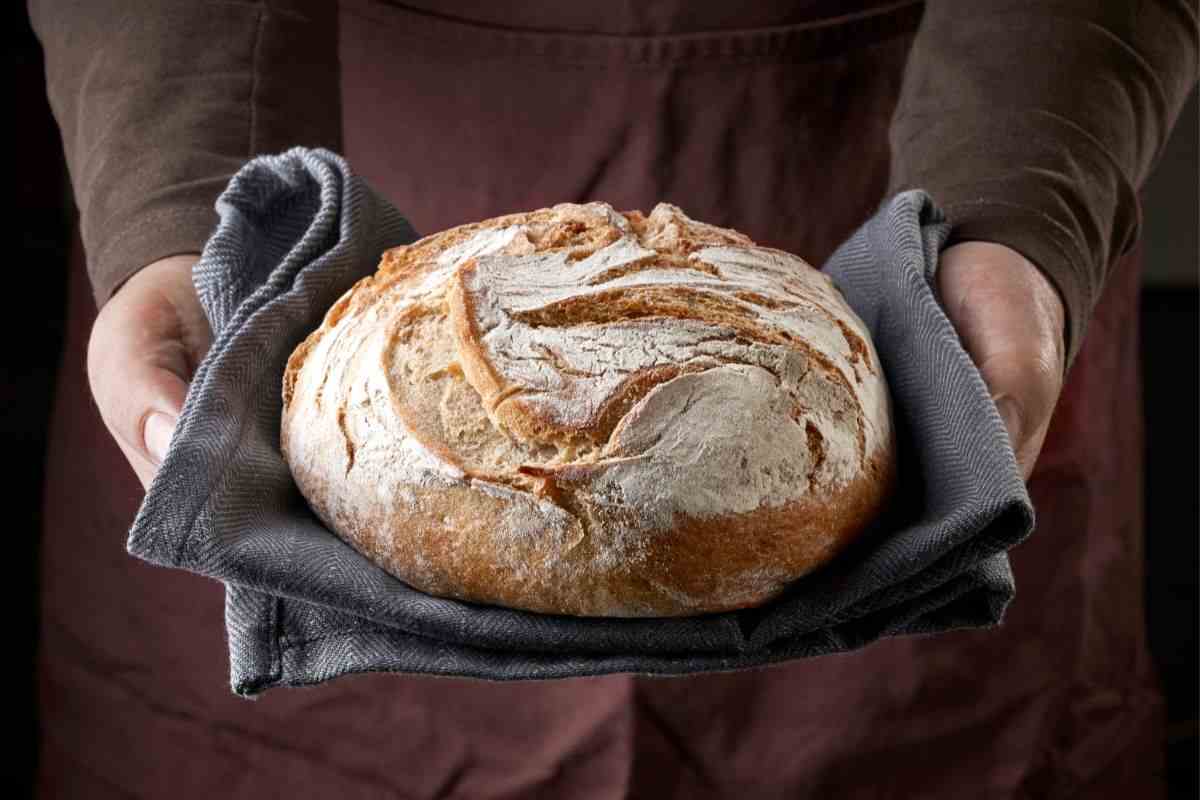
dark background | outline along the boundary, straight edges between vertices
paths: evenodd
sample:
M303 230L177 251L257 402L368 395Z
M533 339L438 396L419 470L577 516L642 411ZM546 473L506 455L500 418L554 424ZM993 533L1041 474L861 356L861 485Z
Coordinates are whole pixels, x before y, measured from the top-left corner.
M11 500L3 601L10 632L2 661L8 731L3 783L17 797L30 795L38 734L34 675L37 633L38 555L41 521L43 457L62 344L66 272L74 236L74 216L58 133L45 98L41 50L28 25L23 3L10 3L4 20L15 95L11 108L16 140L12 162L18 202L15 216L17 248L6 269L8 313L4 315L6 351L0 365L0 448L8 468L3 483ZM1197 100L1194 93L1159 166L1146 188L1144 240L1146 269L1142 299L1142 339L1146 451L1147 611L1151 646L1167 695L1169 723L1166 738L1168 779L1172 799L1197 797L1197 752L1199 747L1197 638L1200 519L1198 515L1198 364L1197 280L1200 267L1200 225Z

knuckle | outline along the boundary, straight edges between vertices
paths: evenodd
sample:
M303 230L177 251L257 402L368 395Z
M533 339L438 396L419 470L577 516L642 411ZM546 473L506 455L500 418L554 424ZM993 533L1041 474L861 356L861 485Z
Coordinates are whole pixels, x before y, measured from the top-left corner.
M1052 414L1061 389L1061 368L1055 355L1040 351L1019 353L1011 350L1002 358L992 359L981 372L993 395L1006 397L1011 404L1012 411L1019 417L1023 430L1033 430Z
M1028 385L1031 402L1049 414L1057 400L1060 391L1062 378L1061 374L1062 370L1061 362L1056 353L1043 349L1028 362L1026 381Z

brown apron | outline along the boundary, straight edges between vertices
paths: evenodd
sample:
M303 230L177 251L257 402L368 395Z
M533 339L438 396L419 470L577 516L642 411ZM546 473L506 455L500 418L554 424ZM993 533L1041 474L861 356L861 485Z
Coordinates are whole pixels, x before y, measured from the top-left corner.
M1159 793L1161 704L1145 645L1142 600L1141 416L1137 338L1138 262L1132 256L1113 273L1071 376L1030 486L1040 529L1012 554L1019 592L1002 629L888 640L861 651L740 673L656 679L620 675L554 682L499 684L447 678L358 675L307 690L275 690L253 703L229 693L220 585L184 573L154 568L125 555L124 536L142 494L88 399L84 365L86 339L94 314L81 267L74 270L68 347L57 396L47 481L39 673L42 722L40 786L45 797L147 797L652 798L1154 797ZM404 212L421 232L561 201L604 199L625 210L673 201L698 218L742 229L762 243L795 251L818 264L882 199L888 171L887 127L920 8L911 4L768 2L746 11L731 3L535 3L522 10L476 0L439 3L440 15L358 0L345 3L341 20L346 151L351 163Z

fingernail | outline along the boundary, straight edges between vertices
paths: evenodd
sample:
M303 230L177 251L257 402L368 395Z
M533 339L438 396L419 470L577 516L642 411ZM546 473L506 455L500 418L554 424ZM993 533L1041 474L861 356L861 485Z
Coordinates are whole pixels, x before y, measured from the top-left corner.
M146 420L144 432L144 436L147 449L152 458L159 464L165 459L167 451L176 423L176 418L160 412L154 412Z
M1017 405L1010 397L998 397L996 401L997 408L1007 430L1014 451L1016 451L1021 441L1022 432L1020 424L1020 416Z

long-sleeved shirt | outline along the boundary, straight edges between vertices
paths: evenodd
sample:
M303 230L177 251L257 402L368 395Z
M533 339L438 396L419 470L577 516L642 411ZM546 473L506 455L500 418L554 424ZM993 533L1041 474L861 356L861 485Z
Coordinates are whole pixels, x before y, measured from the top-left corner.
M1198 74L1197 10L1192 0L979 0L929 0L910 55L892 126L893 163L890 189L922 187L946 210L957 240L982 239L1006 244L1031 259L1059 290L1066 312L1067 364L1073 361L1110 268L1136 239L1140 218L1137 190L1150 171ZM45 50L49 98L61 130L96 302L102 306L129 275L162 256L199 251L216 222L214 202L227 180L249 157L298 145L339 148L341 132L335 3L295 0L238 3L165 0L130 5L112 0L30 0L31 19ZM688 22L694 31L744 14L747 27L779 19L724 3L701 2ZM436 4L469 15L502 13L477 0ZM839 4L815 0L797 7L831 13Z

